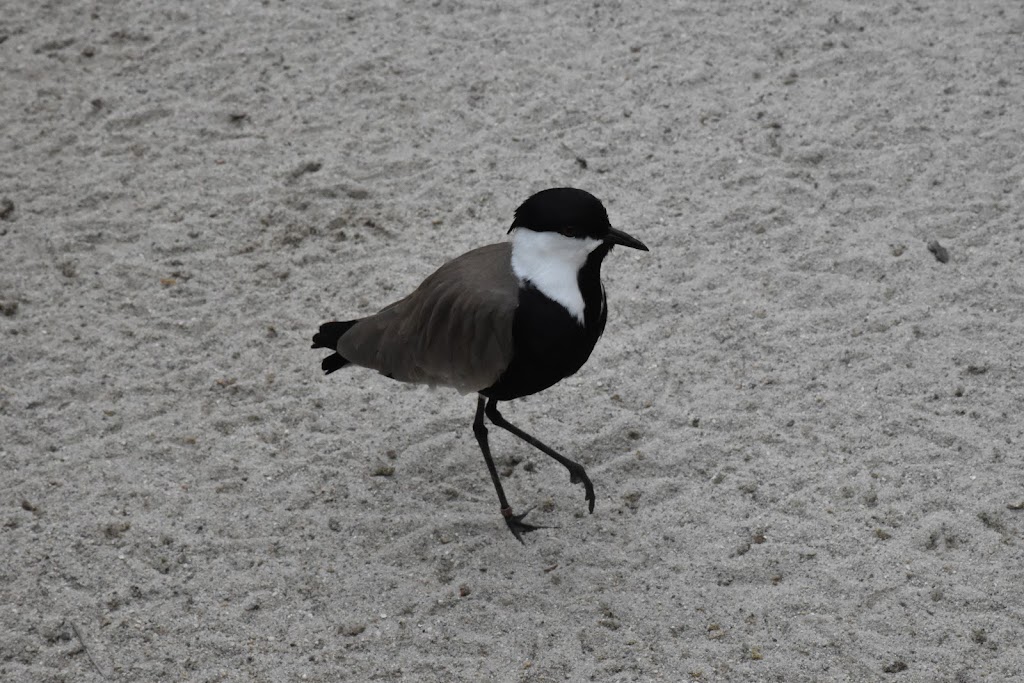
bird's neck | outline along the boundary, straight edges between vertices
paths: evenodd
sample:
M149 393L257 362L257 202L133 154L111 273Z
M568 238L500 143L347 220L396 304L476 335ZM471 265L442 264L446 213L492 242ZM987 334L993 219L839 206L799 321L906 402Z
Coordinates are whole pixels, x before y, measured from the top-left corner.
M511 261L512 269L520 283L529 283L545 296L559 304L581 325L585 325L589 307L603 300L600 282L600 264L609 247L599 240L587 238L572 238L553 232L537 232L523 228L517 228L513 235Z
M583 266L578 273L577 281L580 292L585 304L585 324L588 329L596 327L598 337L603 330L606 313L606 305L604 289L600 279L601 267L604 257L610 252L612 244L603 243L589 254Z

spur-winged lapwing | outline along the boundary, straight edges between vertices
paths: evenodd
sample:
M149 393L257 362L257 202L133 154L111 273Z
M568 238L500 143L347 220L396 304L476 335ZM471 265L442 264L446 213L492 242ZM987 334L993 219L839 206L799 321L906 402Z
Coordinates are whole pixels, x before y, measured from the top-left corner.
M321 324L311 347L334 351L321 364L327 375L350 363L371 368L388 377L405 382L447 386L479 394L473 429L494 485L506 523L516 538L538 528L522 521L528 511L515 515L505 496L490 450L484 418L527 442L567 467L572 483L583 483L591 514L595 503L594 488L583 467L508 422L497 410L498 402L534 394L577 372L590 355L606 324L607 308L600 272L602 261L615 244L646 251L644 243L610 225L606 210L597 197L575 188L551 188L530 196L515 212L511 241L477 248L443 265L407 297L366 318Z

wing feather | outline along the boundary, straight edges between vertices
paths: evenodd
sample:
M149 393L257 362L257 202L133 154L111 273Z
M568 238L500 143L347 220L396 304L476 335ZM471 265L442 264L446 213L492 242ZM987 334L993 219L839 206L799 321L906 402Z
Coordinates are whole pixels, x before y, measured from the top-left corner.
M432 274L409 296L356 323L339 341L338 350L349 361L378 371L400 381L453 387L464 392L479 391L493 385L512 360L512 324L518 301L518 284L510 266L511 244L501 243L473 250L446 264Z

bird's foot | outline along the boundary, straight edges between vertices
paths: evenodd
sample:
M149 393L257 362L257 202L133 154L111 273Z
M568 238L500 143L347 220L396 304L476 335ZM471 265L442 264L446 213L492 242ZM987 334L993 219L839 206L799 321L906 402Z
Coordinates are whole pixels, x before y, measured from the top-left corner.
M531 532L539 529L550 528L545 526L537 526L525 523L523 520L528 513L534 508L530 508L518 515L513 514L511 507L501 509L502 514L505 519L507 525L512 533L520 543L525 544L522 538L521 534Z
M570 479L571 483L582 483L585 488L585 499L588 503L589 513L593 513L595 505L595 494L593 486L583 467L574 462L575 467L568 467L570 475Z

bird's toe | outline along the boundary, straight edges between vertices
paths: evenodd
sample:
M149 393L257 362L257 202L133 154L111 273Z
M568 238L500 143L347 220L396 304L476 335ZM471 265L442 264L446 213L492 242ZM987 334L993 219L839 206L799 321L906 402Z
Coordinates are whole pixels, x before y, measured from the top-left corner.
M525 543L522 538L522 534L531 532L540 529L550 528L551 527L528 524L523 521L524 517L533 509L532 507L518 515L513 514L510 507L502 510L506 523L515 538L525 545Z
M570 468L570 481L575 484L582 483L585 488L585 499L588 503L589 513L593 513L596 498L593 485L586 473L581 466L577 468Z

